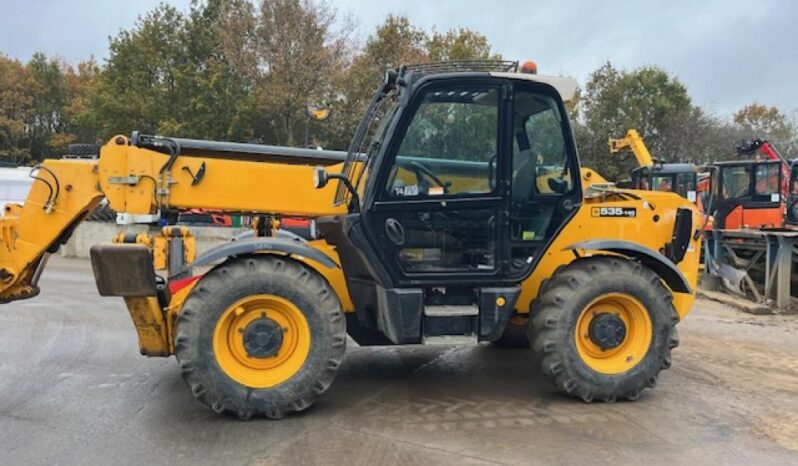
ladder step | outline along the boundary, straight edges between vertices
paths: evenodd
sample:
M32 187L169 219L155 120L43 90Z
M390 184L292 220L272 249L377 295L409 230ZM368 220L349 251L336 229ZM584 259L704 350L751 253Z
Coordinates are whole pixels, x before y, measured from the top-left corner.
M445 317L468 316L475 316L479 315L479 307L475 304L470 304L468 305L429 305L424 307L424 315L431 317Z
M478 335L443 335L441 336L424 336L421 342L425 345L473 345L478 343Z

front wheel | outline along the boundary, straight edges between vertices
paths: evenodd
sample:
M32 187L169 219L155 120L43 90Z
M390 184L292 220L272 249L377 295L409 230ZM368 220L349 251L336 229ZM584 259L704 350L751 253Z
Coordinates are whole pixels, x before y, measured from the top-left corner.
M575 261L559 270L542 289L541 294L533 305L529 331L529 337L544 374L549 375L560 390L589 402L594 400L613 401L620 398L633 400L638 398L643 390L655 386L660 371L669 367L671 362L670 350L678 344L675 329L678 318L672 303L672 295L654 272L638 263L621 258L609 257L594 257Z
M198 282L188 297L176 325L175 353L183 375L195 396L218 413L227 412L245 419L254 415L278 418L286 414L306 409L330 386L344 355L346 335L345 321L337 297L323 278L295 260L265 256L236 259L219 266L208 273Z

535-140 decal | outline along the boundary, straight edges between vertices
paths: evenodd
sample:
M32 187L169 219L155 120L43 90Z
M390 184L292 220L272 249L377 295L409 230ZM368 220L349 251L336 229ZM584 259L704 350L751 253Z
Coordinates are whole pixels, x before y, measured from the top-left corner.
M636 208L632 207L593 207L591 211L591 217L622 217L633 218L637 216Z

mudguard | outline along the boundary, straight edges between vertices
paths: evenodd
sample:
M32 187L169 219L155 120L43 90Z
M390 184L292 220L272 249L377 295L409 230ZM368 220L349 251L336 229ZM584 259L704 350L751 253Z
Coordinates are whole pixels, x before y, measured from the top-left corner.
M598 239L579 242L566 247L565 250L588 250L607 251L636 259L659 275L672 291L683 293L692 293L691 286L683 273L672 261L662 254L639 244L627 241Z
M201 255L193 262L171 277L170 280L186 278L191 275L191 269L198 266L209 265L221 259L237 255L268 252L276 252L287 255L301 256L319 263L329 268L337 268L338 266L331 258L322 252L310 246L305 242L285 238L265 237L256 237L254 238L243 238L222 244L207 251Z

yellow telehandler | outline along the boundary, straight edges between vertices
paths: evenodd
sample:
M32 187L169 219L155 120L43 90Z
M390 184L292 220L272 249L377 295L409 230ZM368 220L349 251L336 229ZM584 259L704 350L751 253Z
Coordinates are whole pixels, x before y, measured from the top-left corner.
M158 235L119 235L116 243L93 245L90 258L100 295L123 297L135 325L142 355L175 357L193 395L219 413L276 418L305 409L330 386L343 357L347 334L361 345L472 344L501 341L510 320L526 320L529 343L542 370L563 391L586 402L638 398L671 363L671 350L677 345L676 324L687 315L694 301L700 246L696 206L673 193L646 192L596 185L586 188L564 103L576 92L574 80L519 72L517 62L479 61L405 66L387 73L373 97L346 153L183 139L137 134L113 137L94 159L45 160L34 172L36 179L24 205L7 205L0 221L0 303L34 297L44 264L103 197L116 212L170 215L181 209L198 209L269 217L258 235L223 244L195 258L189 229L169 225ZM280 228L280 218L306 218L314 224L304 236ZM156 273L153 261L167 272Z

